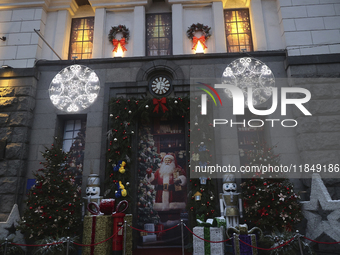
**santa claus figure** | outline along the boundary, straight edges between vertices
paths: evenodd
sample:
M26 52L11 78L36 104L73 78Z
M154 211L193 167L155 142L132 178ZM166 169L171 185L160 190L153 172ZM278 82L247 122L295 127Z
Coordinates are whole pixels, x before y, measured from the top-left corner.
M152 173L146 176L147 181L154 185L155 185L156 195L155 201L153 207L154 210L159 211L166 211L174 209L185 209L186 206L185 199L186 196L184 191L186 183L186 179L185 172L182 168L176 165L175 159L173 155L167 154L163 158L160 168L154 173Z

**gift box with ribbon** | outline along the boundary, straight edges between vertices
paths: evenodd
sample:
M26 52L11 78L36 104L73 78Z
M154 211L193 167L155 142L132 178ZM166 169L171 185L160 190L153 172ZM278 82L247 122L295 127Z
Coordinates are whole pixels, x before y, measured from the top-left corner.
M249 230L247 224L240 224L239 226L235 227L231 227L227 229L227 236L231 237L232 235L233 237L233 246L234 254L237 255L257 255L259 251L255 248L251 247L252 246L257 247L257 238L259 238L263 235L262 230L256 227L253 228ZM258 236L255 235L256 231Z
M225 219L220 217L213 219L209 219L204 223L204 215L200 216L197 216L197 225L193 230L194 234L206 240L211 241L220 241L225 240ZM225 242L217 243L213 243L207 242L198 238L195 236L193 238L193 246L194 250L193 254L196 255L211 255L211 254L215 255L224 254L224 248Z
M107 239L112 236L113 232L112 226L113 224L113 219L111 215L94 215L90 216L84 216L83 244L95 244ZM82 255L110 255L112 246L112 241L108 241L94 246L89 246L83 247Z

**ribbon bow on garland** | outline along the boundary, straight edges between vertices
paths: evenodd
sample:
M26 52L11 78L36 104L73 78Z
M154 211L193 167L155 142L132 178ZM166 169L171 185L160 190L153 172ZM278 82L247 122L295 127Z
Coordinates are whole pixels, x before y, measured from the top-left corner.
M113 52L117 52L118 50L118 49L119 43L121 47L123 52L127 51L126 46L125 48L126 40L127 39L123 38L120 40L114 39L113 38L112 43L114 47Z
M198 42L198 41L202 44L203 50L207 49L207 46L205 44L206 39L205 36L200 36L202 37L198 38L195 36L193 38L193 45L192 49L195 50L197 46Z
M153 101L153 105L154 103L155 107L153 111L154 112L159 113L159 106L161 106L163 112L168 111L168 108L165 106L166 102L166 98L164 97L160 99L158 99L154 98Z

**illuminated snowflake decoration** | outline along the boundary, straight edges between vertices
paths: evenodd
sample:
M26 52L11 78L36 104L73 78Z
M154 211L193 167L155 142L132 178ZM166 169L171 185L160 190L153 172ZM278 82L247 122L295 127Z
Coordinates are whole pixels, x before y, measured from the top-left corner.
M265 102L271 97L272 93L272 89L275 85L275 79L273 74L269 67L259 60L248 57L240 58L235 60L227 66L223 73L222 78L222 83L239 87L243 92L245 99L245 105L247 106L248 91L247 88L251 86L253 90L252 94L253 102L253 106L261 104ZM227 88L225 91L229 98L233 98L231 93Z
M73 65L65 68L58 73L53 79L50 85L49 89L49 93L50 99L55 107L61 110L68 112L77 112L87 108L94 102L98 95L100 88L100 82L98 77L95 72L91 69L85 66L79 65Z

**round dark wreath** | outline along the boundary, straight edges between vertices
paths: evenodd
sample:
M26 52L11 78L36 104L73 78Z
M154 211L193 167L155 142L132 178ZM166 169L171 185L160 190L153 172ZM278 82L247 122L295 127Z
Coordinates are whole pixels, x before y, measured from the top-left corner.
M205 39L208 39L211 35L210 31L211 27L206 26L200 23L196 23L198 24L192 24L188 29L186 33L187 33L188 38L192 40L196 31L201 31L205 37Z
M109 33L108 38L111 43L112 43L113 39L115 39L117 33L122 33L123 37L124 38L125 38L126 43L127 43L130 36L129 33L130 33L128 28L124 25L113 26Z

